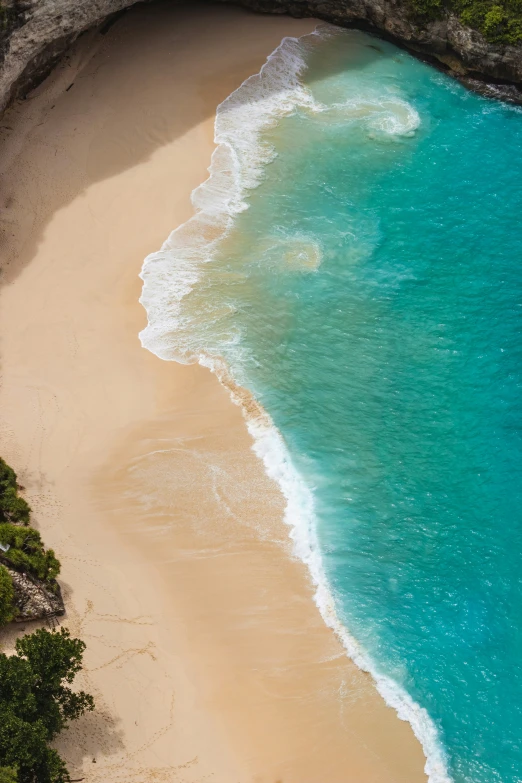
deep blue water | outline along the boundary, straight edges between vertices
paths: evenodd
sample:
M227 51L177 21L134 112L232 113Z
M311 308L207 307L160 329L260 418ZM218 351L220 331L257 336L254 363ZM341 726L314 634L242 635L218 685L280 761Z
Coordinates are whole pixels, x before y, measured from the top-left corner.
M427 711L438 730L450 776L459 783L512 783L522 780L522 242L522 114L518 109L483 99L394 47L358 32L347 32L308 47L303 81L323 111L297 108L262 135L277 151L258 187L248 192L248 210L235 215L233 229L185 305L194 308L211 299L205 348L226 357L236 377L255 392L284 438L295 466L313 493L320 550L340 618L371 658L377 671L390 677Z

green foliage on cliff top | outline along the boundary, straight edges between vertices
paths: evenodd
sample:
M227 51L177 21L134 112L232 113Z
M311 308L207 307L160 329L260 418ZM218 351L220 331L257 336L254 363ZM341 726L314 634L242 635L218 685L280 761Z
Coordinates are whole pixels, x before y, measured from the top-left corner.
M15 615L14 602L14 590L11 578L6 568L0 565L0 627L12 621ZM0 775L0 783L2 783L2 779Z
M28 524L31 510L26 501L18 495L17 477L15 471L0 457L0 522L9 522L21 524Z
M455 13L463 24L479 31L490 43L505 44L516 44L522 42L522 0L410 0L415 15L424 21L442 18L447 13Z
M27 573L47 583L52 583L58 575L60 570L60 564L52 549L45 550L39 532L30 527L22 527L7 523L0 523L0 543L7 544L11 547L6 553L2 553L2 558L16 569Z
M0 767L16 768L18 777L13 779L18 783L67 783L70 779L65 764L57 752L48 745L68 723L94 708L93 697L83 692L73 692L69 686L82 666L82 659L85 646L81 640L71 638L68 631L52 632L41 629L18 640L16 644L16 654L11 656L0 654ZM11 778L6 778L4 783L12 783Z

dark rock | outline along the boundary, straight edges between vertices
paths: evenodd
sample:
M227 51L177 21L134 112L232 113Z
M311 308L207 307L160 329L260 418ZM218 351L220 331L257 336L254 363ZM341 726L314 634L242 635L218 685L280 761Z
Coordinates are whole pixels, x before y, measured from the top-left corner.
M11 100L26 93L44 79L63 53L81 33L104 22L112 15L133 4L137 0L23 0L1 0L4 11L3 23L0 27L0 114Z
M13 584L15 592L15 604L17 611L15 622L42 619L65 615L65 609L59 586L56 582L52 585L52 590L42 582L27 574L8 568Z

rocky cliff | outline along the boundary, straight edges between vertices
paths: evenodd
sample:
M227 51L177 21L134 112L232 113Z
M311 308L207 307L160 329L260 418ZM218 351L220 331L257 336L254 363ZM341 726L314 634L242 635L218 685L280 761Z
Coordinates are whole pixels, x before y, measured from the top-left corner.
M258 11L269 13L286 13L296 16L314 16L345 26L358 26L375 31L415 52L436 62L474 87L522 103L522 45L513 46L489 44L481 34L462 25L455 16L449 15L443 20L421 24L413 20L409 0L240 0L240 4ZM23 94L45 76L60 56L81 33L110 19L113 15L134 4L138 0L0 0L0 113L15 96Z
M110 16L133 4L133 0L0 0L0 113L13 98L25 93L45 76L63 53L80 34L90 28L100 24Z

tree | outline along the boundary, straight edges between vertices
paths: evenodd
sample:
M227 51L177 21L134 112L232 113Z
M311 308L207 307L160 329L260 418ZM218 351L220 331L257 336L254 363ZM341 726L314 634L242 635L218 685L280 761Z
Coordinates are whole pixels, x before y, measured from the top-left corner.
M18 783L18 778L16 769L12 767L0 767L0 783Z
M17 523L27 525L29 521L31 509L27 502L18 495L18 490L17 477L15 471L0 457L0 522L6 522Z
M82 659L85 645L81 640L72 638L66 628L54 633L41 629L16 641L16 654L11 656L0 654L0 765L17 767L19 783L66 783L69 777L64 763L57 752L47 745L68 723L95 708L92 696L83 692L74 692L68 687L82 667Z
M12 710L0 706L0 757L5 764L15 765L18 772L17 782L24 783L68 783L70 779L65 764L56 751L48 746L45 730L40 721L33 724L24 721L17 717Z
M6 568L0 565L0 627L12 621L15 615L14 598L14 589L10 574ZM0 783L2 783L1 776L0 778Z
M50 583L59 575L60 565L52 549L45 550L39 532L30 527L21 527L17 525L6 523L0 523L0 542L7 544L11 547L2 557L7 560L17 569L25 571L39 579Z
M17 476L14 470L0 457L0 493L6 489L10 487L17 488Z
M87 711L94 709L93 697L83 692L73 692L65 683L70 684L82 667L82 661L85 644L82 640L71 638L68 630L62 628L59 632L50 633L43 628L16 641L16 651L21 660L28 663L32 672L32 693L35 699L36 713L45 726L50 739L54 738L70 720L74 720Z

